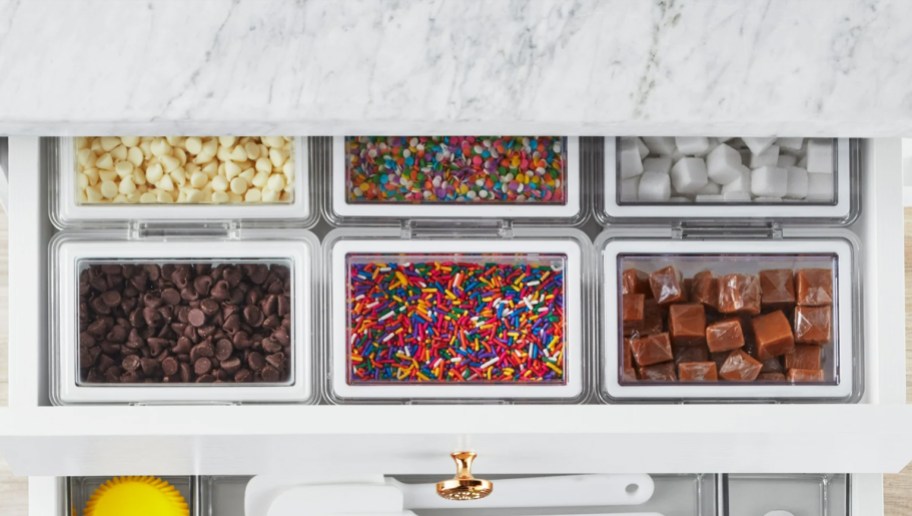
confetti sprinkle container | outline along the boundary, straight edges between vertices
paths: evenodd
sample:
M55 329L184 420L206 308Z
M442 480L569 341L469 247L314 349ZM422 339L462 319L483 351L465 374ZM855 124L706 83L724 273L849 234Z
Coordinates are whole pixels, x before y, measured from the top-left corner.
M804 199L785 199L775 201L755 199L749 202L735 200L694 202L694 193L685 198L682 194L672 194L675 198L665 201L647 201L625 198L622 185L621 159L624 152L636 152L625 147L624 138L605 138L602 151L604 157L603 172L596 175L594 215L601 224L632 222L683 221L699 219L712 221L725 220L765 220L811 222L823 222L844 227L852 223L860 211L858 164L860 153L857 144L847 139L833 139L833 174L834 194L832 201L815 201ZM807 150L786 150L783 146L782 155L799 158ZM736 138L725 143L740 147L740 139ZM749 169L750 153L741 158ZM660 157L657 152L651 151L645 159ZM675 157L671 157L671 165L677 162Z
M788 229L781 239L673 239L660 229L638 228L634 231L605 230L595 242L599 290L599 345L603 396L612 402L639 400L729 400L760 399L777 401L856 402L862 393L863 354L857 239L850 231L839 229ZM817 343L819 363L813 366L788 365L796 357L773 352L764 360L762 350L791 341L794 352L811 345L802 342L793 322L800 309L816 310L827 317L829 337ZM833 272L830 277L832 295L820 306L802 306L797 271L815 269ZM680 363L714 362L719 375L717 381L681 381ZM726 362L732 353L750 355L747 366L763 366L758 375L746 382L723 378L722 370L744 366ZM707 325L738 320L742 332L736 339L725 333L708 345ZM778 311L784 316L775 339L757 333L758 319ZM822 380L792 382L773 373L788 375L788 367L821 369ZM796 273L781 281L782 288L773 288L761 271L786 270ZM665 343L635 342L635 338L667 334L670 348ZM702 288L694 276L707 270L713 277ZM634 309L645 298L645 315ZM735 281L739 278L753 278L753 288L750 281ZM696 308L700 315L694 318L691 308ZM635 277L630 270L642 272Z
M491 218L543 223L571 225L581 222L584 217L581 200L579 138L553 136L346 136L333 138L333 162L326 213L328 219L337 223L359 223L363 224L394 223L403 218Z
M49 282L50 357L51 400L54 405L152 403L259 403L266 402L309 403L315 400L314 306L313 279L319 257L317 237L306 231L283 230L281 237L273 230L248 230L240 240L214 237L123 239L120 231L66 231L58 233L50 243ZM267 354L286 350L285 345L272 350L254 341L255 335L274 334L264 320L274 311L264 305L265 298L253 302L241 289L251 290L257 281L249 276L222 277L231 298L218 294L219 280L206 287L196 281L210 273L211 268L193 277L195 281L170 279L179 300L168 297L167 289L155 290L155 281L122 269L111 274L126 278L116 284L102 267L148 264L165 265L250 266L282 267L287 271L289 307L281 319L287 319L288 353L281 366L288 373L275 381L260 379L203 383L164 382L159 374L168 356L184 363L183 353L194 363L206 356L213 372L226 364L215 364L224 348L216 339L207 339L205 332L226 333L232 345L230 359L241 358L239 369L261 370ZM93 314L94 322L105 319L95 303L100 298L111 310L112 317L123 318L112 325L131 328L140 336L138 341L115 335L115 327L94 343L119 367L118 374L123 374L131 367L117 363L119 344L138 350L141 359L152 359L150 378L158 378L158 383L111 383L85 378L86 367L99 367L101 355L88 364L82 361L93 354L83 347L85 336L95 335L81 319L83 314ZM104 273L96 278L110 289L81 307L83 296L101 289L90 279L88 293L82 290L82 275L93 267ZM160 348L141 333L147 325L146 307L156 307L161 315L155 324L167 333L159 334ZM230 321L229 306L264 307L258 311L240 312L236 327ZM208 312L202 300L214 301L220 309L200 322L199 317ZM106 302L108 292L121 299L121 305ZM209 296L199 295L200 289L209 288ZM238 340L240 333L250 337L249 341ZM173 305L169 315L160 310ZM180 334L187 338L188 344L181 344ZM286 310L276 306L276 315ZM164 317L172 324L160 324ZM113 350L103 348L113 342Z
M50 174L49 210L52 223L59 229L71 228L90 229L126 227L133 223L174 223L221 224L229 222L241 222L255 224L268 224L272 227L281 226L310 227L316 223L320 212L316 204L318 188L312 187L310 139L297 136L292 142L292 154L294 162L293 192L290 202L256 203L243 202L222 204L204 203L141 204L129 203L80 203L77 194L78 169L74 138L43 139L42 151L46 157Z
M576 231L552 233L557 238L515 236L511 239L397 239L395 231L365 236L337 229L327 237L326 249L331 270L331 310L328 394L334 401L371 400L405 401L415 399L501 400L528 399L571 402L580 399L587 384L584 377L582 284L585 235Z

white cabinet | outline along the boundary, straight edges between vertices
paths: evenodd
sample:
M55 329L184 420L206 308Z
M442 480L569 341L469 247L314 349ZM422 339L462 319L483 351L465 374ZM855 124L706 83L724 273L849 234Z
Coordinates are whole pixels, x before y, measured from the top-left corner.
M856 473L850 488L867 515L881 495L879 473L898 471L912 458L912 414L905 404L902 180L900 140L868 140L863 145L861 214L853 227L862 241L865 393L858 404L749 404L495 405L348 405L50 406L48 390L47 313L48 243L54 231L48 216L48 192L41 141L36 138L10 138L10 408L0 411L0 452L18 474L32 476L32 514L50 514L60 487L50 476L136 474L213 475L251 475L265 473L338 473L445 474L450 470L449 451L472 447L482 456L484 473L542 472L547 473L618 472L688 473L696 471L767 473L806 472Z

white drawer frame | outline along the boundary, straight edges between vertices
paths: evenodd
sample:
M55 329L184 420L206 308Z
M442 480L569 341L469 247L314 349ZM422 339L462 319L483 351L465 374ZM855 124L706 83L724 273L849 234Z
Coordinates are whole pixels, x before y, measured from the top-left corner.
M859 405L774 405L746 404L527 406L453 405L367 406L152 406L50 407L47 377L46 285L47 243L52 233L39 156L39 138L10 138L10 292L16 296L10 307L10 408L0 410L0 452L16 473L30 475L183 474L254 474L270 472L337 472L439 473L450 469L448 454L454 447L473 447L481 453L484 472L501 473L520 471L560 473L601 472L840 472L861 473L865 492L881 492L878 473L899 471L912 457L912 411L905 405L903 241L901 146L899 138L865 141L862 213L855 225L864 247L865 393ZM48 479L33 479L34 489L46 493ZM258 447L242 446L253 438Z

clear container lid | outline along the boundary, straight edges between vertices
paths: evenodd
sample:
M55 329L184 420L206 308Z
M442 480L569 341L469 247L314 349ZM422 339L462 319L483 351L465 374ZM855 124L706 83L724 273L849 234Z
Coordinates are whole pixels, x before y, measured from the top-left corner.
M446 219L460 218L509 220L524 223L573 225L582 222L586 216L581 199L580 150L579 138L552 136L346 136L332 138L332 170L328 180L325 216L335 224L395 225L404 220L429 218Z
M328 396L335 401L482 400L580 400L586 390L582 291L587 242L584 234L574 230L515 230L511 238L400 238L397 229L353 229L332 231L324 243L330 283L330 324L328 338Z
M281 137L249 137L253 146L245 160L219 149L240 147L240 139L229 146L218 146L215 155L204 147L201 151L181 137L166 149L159 149L157 141L168 141L161 137L134 142L139 137L127 137L115 146L118 137L88 137L84 138L59 138L56 145L49 145L50 178L50 218L57 228L76 227L90 229L124 227L133 222L167 222L178 223L233 222L282 224L308 228L316 222L319 211L314 205L316 196L311 185L308 139L300 137L287 140ZM112 194L133 191L134 201L114 202L109 198L87 199L85 192L86 185L100 192L104 187L106 173ZM168 194L168 203L161 198L141 200L140 188L151 183L153 176L158 182L149 194ZM269 147L264 142L270 138L284 142L284 147ZM243 196L245 200L214 200L216 196ZM96 166L102 160L103 169Z
M312 284L316 239L305 231L295 231L293 235L251 231L237 239L208 237L126 240L107 232L60 233L51 241L50 301L52 326L51 399L54 404L112 403L156 404L170 403L308 402L312 400Z
M596 204L596 217L602 224L641 221L649 222L706 220L725 221L738 220L815 223L850 225L859 212L858 171L858 145L847 139L660 137L604 138L604 173L598 174L601 184Z
M857 245L848 231L835 230L784 236L780 239L671 239L638 227L636 234L605 231L595 244L600 253L601 345L605 396L614 400L639 400L738 399L855 401L861 395L861 326L856 264Z

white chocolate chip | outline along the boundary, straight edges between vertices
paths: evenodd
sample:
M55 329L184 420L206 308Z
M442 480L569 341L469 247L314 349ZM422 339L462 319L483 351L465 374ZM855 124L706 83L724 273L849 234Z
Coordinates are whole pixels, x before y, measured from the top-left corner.
M292 139L283 137L146 137L125 136L121 137L82 137L74 139L77 180L76 186L79 202L92 203L116 202L121 203L190 203L289 202L293 200L294 167Z

